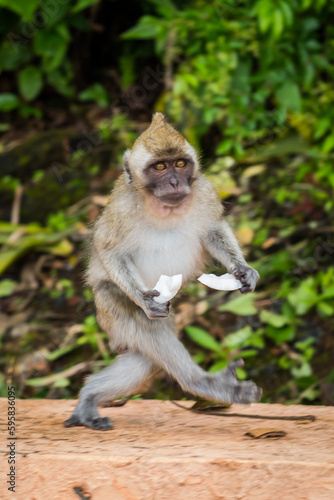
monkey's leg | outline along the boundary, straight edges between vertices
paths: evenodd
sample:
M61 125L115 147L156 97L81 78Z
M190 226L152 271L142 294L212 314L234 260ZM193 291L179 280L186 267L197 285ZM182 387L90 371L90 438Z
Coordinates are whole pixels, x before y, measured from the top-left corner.
M214 401L232 403L241 403L245 404L257 401L260 399L262 391L251 381L245 381L241 382L237 380L235 371L237 367L243 365L242 361L234 361L224 370L220 372L212 374L207 373L194 363L190 355L183 345L177 338L169 325L167 320L147 320L148 331L140 330L135 338L136 347L131 344L131 347L138 349L144 355L155 365L160 367L169 373L172 377L176 379L183 389L195 395Z
M66 427L83 425L91 428L95 430L108 430L113 428L111 421L108 417L101 418L97 410L97 405L103 401L116 399L123 396L129 396L140 392L147 389L150 380L157 369L150 361L144 358L141 354L126 352L125 354L119 355L111 365L100 372L89 377L86 384L81 391L79 401L75 410L71 417L63 423Z

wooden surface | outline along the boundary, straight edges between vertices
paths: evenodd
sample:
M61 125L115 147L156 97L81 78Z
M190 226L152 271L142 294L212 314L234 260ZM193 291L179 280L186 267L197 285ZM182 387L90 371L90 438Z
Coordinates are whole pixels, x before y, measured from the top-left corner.
M101 414L112 418L115 430L103 432L80 427L64 428L62 422L71 415L76 402L63 400L16 400L17 433L16 448L16 493L7 492L6 477L9 468L6 455L7 433L7 399L0 399L1 433L1 478L0 499L27 500L87 500L190 500L194 499L209 500L269 499L290 500L334 500L334 407L289 406L256 404L248 406L234 405L228 412L268 415L316 415L316 421L312 423L260 420L233 417L229 418L191 413L176 407L169 402L136 400L120 408L101 409ZM286 436L279 439L252 439L244 434L258 428L285 430Z

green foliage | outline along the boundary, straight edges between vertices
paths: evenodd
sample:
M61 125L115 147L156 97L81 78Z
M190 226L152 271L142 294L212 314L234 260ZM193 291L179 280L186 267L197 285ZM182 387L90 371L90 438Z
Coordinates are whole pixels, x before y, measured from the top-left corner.
M219 311L226 311L240 315L245 316L250 316L248 315L256 314L257 310L254 306L254 295L240 295L223 305L219 307Z
M99 2L99 0L77 0L76 3L72 9L73 14L74 13L79 12Z
M0 6L5 7L15 12L24 18L31 19L34 12L38 6L41 0L28 0L30 1L22 0L0 0Z
M0 110L4 112L9 111L16 109L19 105L19 100L17 96L11 93L4 93L0 94Z
M69 50L71 42L71 27L75 26L79 30L87 30L88 25L83 14L84 10L96 4L99 0L70 0L66 2L55 3L41 2L37 0L26 1L22 0L0 0L0 15L2 19L0 25L0 72L9 71L17 75L17 84L10 93L6 92L0 93L0 111L11 111L20 107L19 93L25 101L34 101L47 85L51 86L56 92L67 98L73 97L75 91L73 66L69 54ZM97 100L100 106L106 106L108 102L105 91L102 87L96 90L92 100ZM26 118L37 113L33 108L27 108L22 103L21 115Z
M25 226L15 226L10 224L2 223L0 226L0 242L2 245L0 259L0 274L4 272L7 268L23 255L32 250L45 251L45 250L56 255L67 255L71 253L73 247L65 237L73 231L73 227L68 227L60 231L53 231L48 228L41 228L33 224ZM14 240L11 236L15 229L17 232L17 236Z
M0 281L0 297L6 297L11 295L16 288L18 283L13 280L7 279L4 280Z
M28 66L19 72L18 79L18 84L19 90L22 96L28 101L32 100L37 97L41 90L43 84L41 71L37 68L32 66Z
M234 2L195 0L182 9L169 2L157 7L157 16L143 16L138 23L123 35L123 39L154 39L156 53L167 63L169 59L179 61L174 78L174 86L160 100L157 107L164 108L177 122L187 124L185 131L198 143L204 131L213 125L218 126L222 135L222 140L217 146L217 154L231 154L241 157L254 153L253 144L268 140L269 134L286 135L292 126L308 140L315 134L319 138L323 136L323 145L318 148L327 154L334 149L334 141L328 124L334 122L334 112L321 97L334 75L334 64L331 54L334 34L332 28L325 30L321 29L334 14L334 4L329 0L314 2L289 2L282 0L274 3L269 0ZM326 119L319 130L318 123L325 115Z
M215 339L204 330L193 326L189 326L185 328L185 329L190 338L196 343L204 348L219 352L221 351L221 346L215 340Z
M102 85L98 83L96 83L87 88L79 94L79 100L84 101L96 101L97 105L102 108L107 106L109 102L108 95L106 91Z
M110 49L117 52L117 63L111 55L103 69L86 68L93 77L81 86L77 71L79 54L75 41L82 32L88 32L87 45L96 35L92 12L104 4L95 0L72 0L58 4L53 14L46 11L46 3L0 0L0 70L5 82L0 98L0 111L7 113L1 131L9 130L12 116L24 120L40 116L44 111L39 103L49 99L68 104L69 113L84 114L88 106L107 108L113 98L100 79L102 74L116 73L126 110L138 112L137 102L130 103L134 83L147 90L147 103L157 96L154 109L164 111L193 144L202 150L206 174L225 202L235 204L233 223L246 254L261 276L256 293L248 295L228 294L206 314L205 322L185 327L196 361L213 372L224 368L231 359L242 357L247 360L246 368L237 372L240 378L251 377L267 383L266 401L322 402L320 388L333 357L331 334L334 330L334 269L333 265L334 191L334 90L333 26L334 4L331 0L275 0L216 1L192 0L148 0L135 5L139 18ZM62 206L53 206L45 215L46 226L0 224L1 255L0 272L8 271L27 252L43 252L63 258L76 258L70 236L79 220ZM53 346L47 356L49 362L63 362L67 356L85 356L85 348L101 357L106 365L111 359L103 346L105 334L100 332L94 316L86 311L87 317L81 321L78 333L68 344ZM58 168L71 178L62 194L70 205L75 192L85 193L90 183L96 188L96 180L103 170L97 160L88 158L89 169L80 169L87 153L79 148L69 154L69 164ZM135 129L117 109L117 98L113 118L97 125L105 144L114 140L112 165L120 163L123 150L131 145L136 135ZM67 277L59 276L45 292L51 301L77 300L75 284ZM163 74L152 94L144 85L147 65L151 68L152 60ZM13 199L22 181L6 175L0 181L1 192ZM17 295L17 277L0 281L0 294L6 301ZM44 164L32 176L31 183L42 184ZM69 379L65 375L52 382L54 387L68 387ZM49 376L28 384L37 387L53 379ZM92 301L91 291L82 290L81 301ZM186 289L193 299L199 292L196 285ZM212 294L202 290L200 299L209 300ZM110 29L109 22L100 18L105 33ZM95 42L85 48L85 54L97 46ZM104 177L100 176L100 191L104 190ZM212 321L214 337L208 325L208 318ZM35 22L44 16L48 22Z

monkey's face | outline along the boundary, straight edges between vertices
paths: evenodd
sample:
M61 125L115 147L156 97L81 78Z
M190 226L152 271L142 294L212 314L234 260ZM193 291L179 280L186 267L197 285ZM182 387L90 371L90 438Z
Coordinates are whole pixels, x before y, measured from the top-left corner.
M126 151L123 158L126 182L130 184L144 196L145 203L153 215L159 217L165 217L170 214L182 215L188 211L192 203L192 185L199 170L199 164L196 151L186 140L183 136L170 125L160 112L154 114L150 127L144 132L139 137L135 142L132 149Z
M194 164L191 158L186 156L179 157L169 157L157 160L150 161L143 172L145 181L144 189L149 200L149 204L157 216L165 216L171 213L181 214L186 210L190 203L192 190L191 186L195 179L194 174Z

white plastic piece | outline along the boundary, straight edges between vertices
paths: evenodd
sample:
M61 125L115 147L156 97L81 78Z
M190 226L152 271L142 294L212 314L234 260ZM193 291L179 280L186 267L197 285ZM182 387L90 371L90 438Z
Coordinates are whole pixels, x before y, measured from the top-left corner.
M240 289L242 286L241 282L235 278L232 274L226 273L226 274L219 276L212 274L202 274L198 279L201 283L212 289L228 291Z
M180 288L182 284L182 273L177 275L171 276L161 275L158 281L153 289L159 291L161 294L153 299L158 303L164 303L170 300L176 295Z

